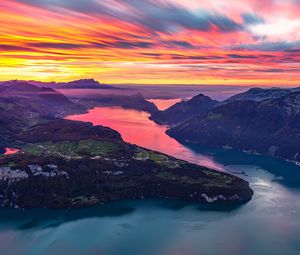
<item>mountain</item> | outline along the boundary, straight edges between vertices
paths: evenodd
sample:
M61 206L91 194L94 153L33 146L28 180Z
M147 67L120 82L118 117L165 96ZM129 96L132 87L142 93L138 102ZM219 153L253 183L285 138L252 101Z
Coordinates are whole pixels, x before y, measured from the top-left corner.
M27 104L27 110L31 109L42 116L50 117L64 116L76 112L82 112L86 109L72 102L65 96L59 92L51 88L41 88L33 85L27 82L16 82L11 85L0 87L0 100L10 100L16 102L22 102Z
M9 145L19 131L29 126L51 119L61 117L66 115L85 112L85 108L72 102L59 92L49 88L40 88L28 83L22 82L11 84L0 88L0 146Z
M81 80L77 80L65 83L57 83L59 87L68 88L87 88L91 89L96 88L94 89L105 88L114 88L111 86L102 84L97 81L93 79L79 79Z
M280 88L269 88L265 89L261 88L252 88L247 91L233 96L224 101L224 103L226 103L236 101L249 101L247 100L253 101L257 101L257 102L269 99L274 99L279 98L288 94L291 93L300 91L300 87L296 87L298 88L290 88L286 89Z
M77 80L68 82L44 82L31 80L29 81L24 81L14 80L3 82L0 83L0 86L3 86L12 85L16 83L24 82L29 83L38 87L44 87L58 89L105 89L114 88L113 86L102 84L97 81L93 79L81 79Z
M29 208L65 208L82 207L101 204L116 200L125 199L157 198L162 199L168 198L205 203L214 203L230 205L244 203L251 199L253 192L246 181L234 176L189 163L160 153L129 144L123 141L120 134L112 129L100 126L94 126L90 123L72 121L60 119L66 114L84 111L82 107L78 106L61 94L51 88L40 88L28 83L19 83L2 87L0 93L0 147L18 148L21 152L11 155L0 155L0 207Z
M191 99L186 101L182 101L174 105L163 111L158 111L152 114L150 118L154 121L159 124L163 124L174 125L192 118L196 116L201 116L211 109L215 107L219 102L212 99L202 94L198 94L200 95L195 96Z
M232 147L237 149L254 151L263 154L280 157L292 160L300 161L300 91L294 93L290 93L280 98L265 100L260 102L254 101L236 101L221 105L211 110L204 116L196 117L168 130L166 133L180 141L218 147L227 146Z

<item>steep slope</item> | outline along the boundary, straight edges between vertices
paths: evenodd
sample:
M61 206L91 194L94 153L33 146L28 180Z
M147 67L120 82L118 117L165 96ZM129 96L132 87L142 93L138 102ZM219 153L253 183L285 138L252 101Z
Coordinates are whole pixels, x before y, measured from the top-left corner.
M265 89L261 88L252 88L247 91L233 96L224 101L225 103L237 101L257 101L257 102L269 99L276 99L284 96L290 93L296 92L300 92L300 88L291 88L287 89L279 88L269 88Z
M295 92L277 99L267 100L261 102L249 101L237 101L225 104L217 107L208 112L204 117L196 117L181 124L167 131L168 134L183 142L188 142L201 144L209 146L227 146L244 150L252 150L264 154L300 161L300 92Z
M83 112L85 109L81 106L75 104L62 94L50 88L40 88L29 83L25 82L18 82L11 85L0 87L0 100L9 100L17 102L21 102L26 103L28 107L41 115L46 116L56 117L78 112Z
M151 115L150 119L157 123L162 124L174 125L192 118L196 116L201 116L214 107L218 104L218 101L213 100L210 98L202 94L198 95L189 100L180 102L163 111L157 111Z

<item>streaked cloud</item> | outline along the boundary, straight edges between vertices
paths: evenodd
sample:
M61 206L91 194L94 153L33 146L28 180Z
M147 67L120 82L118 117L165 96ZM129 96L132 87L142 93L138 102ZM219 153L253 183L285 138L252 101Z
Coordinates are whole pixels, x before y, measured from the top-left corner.
M181 0L45 0L0 0L1 21L0 34L0 71L3 79L20 78L24 79L63 80L86 77L93 77L107 83L155 83L250 84L257 83L279 85L292 85L300 83L299 73L300 51L300 4L298 0L244 0L193 0L189 1Z

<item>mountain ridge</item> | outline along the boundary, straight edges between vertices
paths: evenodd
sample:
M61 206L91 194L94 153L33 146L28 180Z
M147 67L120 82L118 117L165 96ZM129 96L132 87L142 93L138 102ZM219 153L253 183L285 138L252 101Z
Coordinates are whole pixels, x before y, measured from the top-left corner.
M57 89L111 89L116 88L110 85L103 84L94 79L77 79L79 80L75 80L67 82L56 82L52 81L50 82L46 82L31 80L16 80L4 81L0 82L0 86L4 86L11 85L15 83L24 82L26 82L39 87L45 87Z
M243 101L247 100L256 101L261 101L269 99L274 99L279 98L288 94L291 93L300 91L300 87L290 88L280 88L276 87L268 88L263 88L255 87L243 92L235 95L223 101L223 103L226 103L236 101Z
M190 142L215 147L230 147L242 150L246 150L255 151L259 153L283 158L293 160L300 161L300 155L299 151L300 147L300 92L293 92L279 98L263 100L264 101L253 101L249 100L243 101L239 100L220 105L207 112L205 116L201 117L196 117L168 130L167 133L178 140L184 142Z
M209 110L218 105L218 101L214 100L209 97L202 94L199 94L188 100L179 102L175 104L167 109L163 111L158 111L152 114L150 118L152 120L159 124L175 125L187 120L193 117L205 114Z

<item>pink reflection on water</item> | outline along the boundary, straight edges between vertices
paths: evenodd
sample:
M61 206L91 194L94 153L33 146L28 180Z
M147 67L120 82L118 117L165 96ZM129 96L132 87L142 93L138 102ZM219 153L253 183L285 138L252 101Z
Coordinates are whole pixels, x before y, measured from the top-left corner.
M162 111L168 108L177 103L182 101L182 99L180 98L177 98L173 99L147 99L147 101L154 103L157 107L158 109Z
M20 150L21 149L11 148L5 148L5 152L4 155L10 155L18 153Z
M157 151L194 163L216 169L217 170L223 170L222 166L216 163L209 157L195 153L182 145L165 133L167 127L158 125L149 119L149 114L145 112L120 108L121 107L97 107L84 114L67 116L65 119L89 122L93 123L93 125L100 125L112 128L118 131L126 142Z

